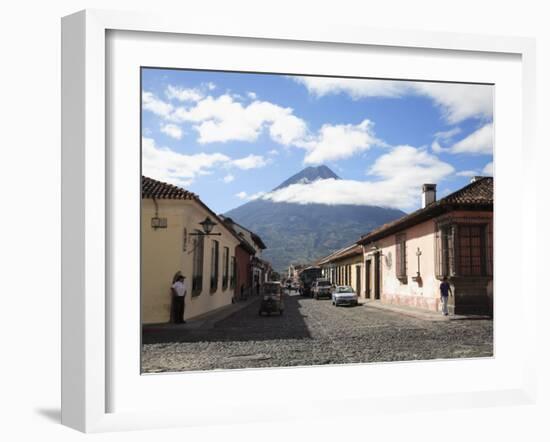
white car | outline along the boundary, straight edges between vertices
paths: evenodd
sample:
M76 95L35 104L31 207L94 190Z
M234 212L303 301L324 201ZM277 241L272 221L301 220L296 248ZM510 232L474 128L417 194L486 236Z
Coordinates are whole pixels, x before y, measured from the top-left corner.
M349 305L354 306L358 305L358 297L351 286L336 286L332 293L332 303L334 306L345 305Z

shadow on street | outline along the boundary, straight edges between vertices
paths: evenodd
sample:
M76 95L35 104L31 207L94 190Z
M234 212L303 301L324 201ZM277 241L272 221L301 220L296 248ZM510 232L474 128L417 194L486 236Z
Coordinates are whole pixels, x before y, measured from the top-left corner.
M284 315L273 314L265 317L259 315L260 298L256 301L228 317L216 322L214 326L195 329L186 329L185 327L177 329L159 329L148 331L144 331L142 340L143 344L178 342L210 342L239 341L254 341L288 339L303 339L312 337L300 309L300 296L284 294Z

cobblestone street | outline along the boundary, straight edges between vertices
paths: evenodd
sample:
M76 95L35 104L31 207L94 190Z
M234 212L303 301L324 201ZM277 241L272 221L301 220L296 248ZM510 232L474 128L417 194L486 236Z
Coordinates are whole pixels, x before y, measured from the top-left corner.
M446 321L428 321L366 306L348 307L334 307L329 300L316 300L295 295L285 295L285 311L283 316L260 317L258 313L259 299L232 315L219 321L212 327L201 329L171 329L148 332L143 336L142 369L145 373L173 371L293 366L450 358L486 357L493 355L493 321L486 319L470 319Z

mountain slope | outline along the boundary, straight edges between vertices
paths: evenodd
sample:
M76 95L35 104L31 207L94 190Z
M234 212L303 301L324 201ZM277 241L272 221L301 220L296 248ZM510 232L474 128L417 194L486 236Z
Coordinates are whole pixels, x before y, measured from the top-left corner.
M292 176L276 187L272 190L277 190L288 186L292 184L301 183L305 183L312 182L319 179L329 179L327 178L341 179L333 171L326 166L322 165L317 167L308 167L304 169L298 173Z
M400 217L406 214L400 210L371 206L343 205L332 206L321 204L304 204L284 203L258 199L247 203L223 214L261 236L267 247L263 254L263 258L271 262L275 270L283 271L292 263L307 263L315 260L349 244L376 227ZM325 165L315 168L308 168L291 177L275 189L279 189L298 182L310 182L319 179L340 178Z

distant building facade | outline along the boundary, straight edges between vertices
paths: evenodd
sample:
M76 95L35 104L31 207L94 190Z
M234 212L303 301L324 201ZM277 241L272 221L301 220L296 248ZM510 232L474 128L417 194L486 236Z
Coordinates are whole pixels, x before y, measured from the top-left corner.
M323 277L327 278L332 283L336 285L347 285L352 287L357 294L363 293L362 286L363 262L363 247L357 244L353 244L337 251L316 262L321 267Z
M261 259L262 252L266 247L260 236L239 224L229 217L220 216L224 223L237 234L241 241L239 246L236 249L236 272L237 276L236 291L236 299L240 299L255 293L258 289L258 283L260 286L267 280L268 274L266 270L270 266Z

